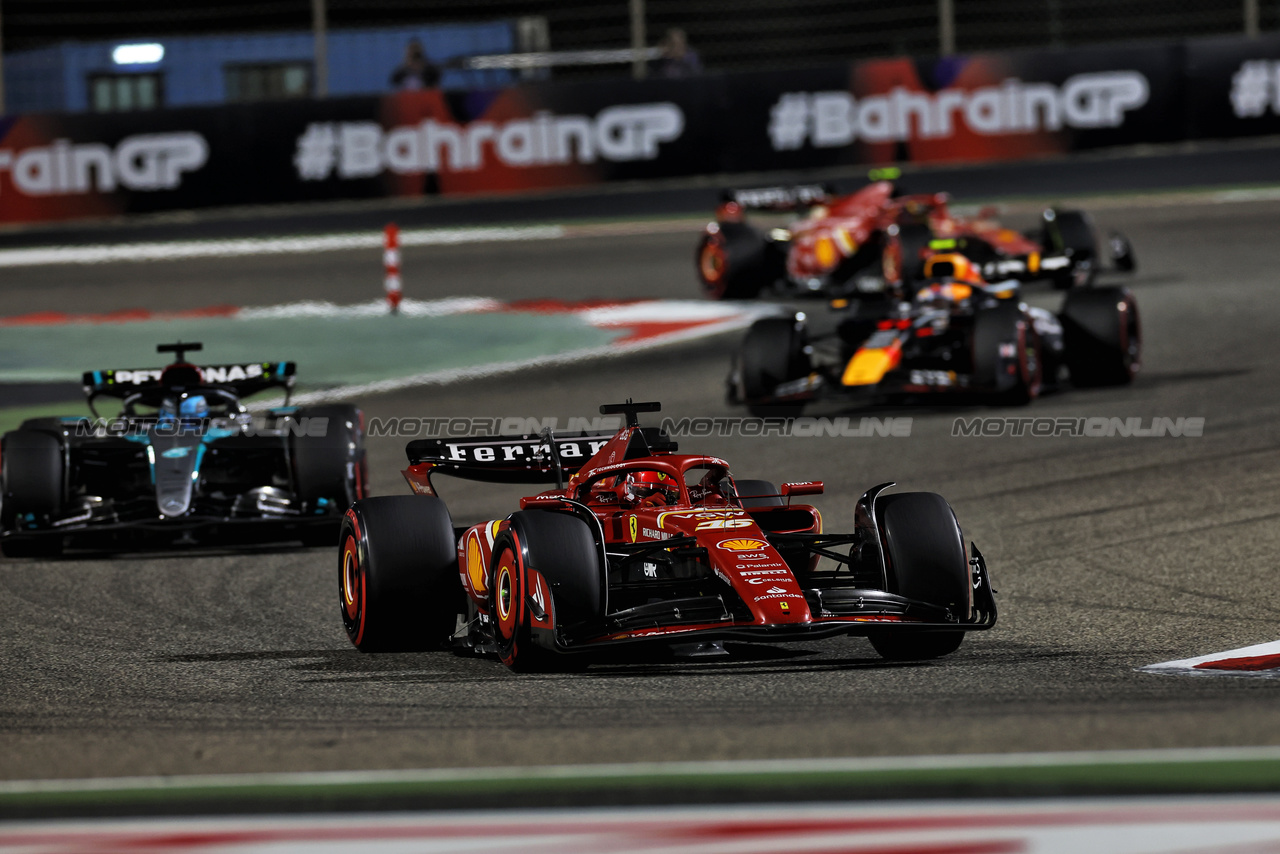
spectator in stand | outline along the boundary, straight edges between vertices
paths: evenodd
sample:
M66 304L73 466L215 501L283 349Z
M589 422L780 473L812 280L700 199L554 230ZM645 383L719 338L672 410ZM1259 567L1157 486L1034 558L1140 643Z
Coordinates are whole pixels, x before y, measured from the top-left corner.
M392 87L402 90L413 90L436 87L439 83L441 74L439 67L433 64L426 56L419 40L415 38L410 40L406 48L404 61L396 68L391 77Z
M689 46L686 33L682 29L674 28L667 31L662 41L663 57L657 61L657 76L670 78L690 76L702 73L702 67L698 53Z

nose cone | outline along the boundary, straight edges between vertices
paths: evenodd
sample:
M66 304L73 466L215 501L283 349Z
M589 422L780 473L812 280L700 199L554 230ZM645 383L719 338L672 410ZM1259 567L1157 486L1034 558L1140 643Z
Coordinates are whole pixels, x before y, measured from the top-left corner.
M198 476L198 465L200 457L201 439L199 432L183 433L176 435L165 435L154 432L151 438L154 463L155 493L158 511L165 517L174 517L184 515L190 510L194 489Z

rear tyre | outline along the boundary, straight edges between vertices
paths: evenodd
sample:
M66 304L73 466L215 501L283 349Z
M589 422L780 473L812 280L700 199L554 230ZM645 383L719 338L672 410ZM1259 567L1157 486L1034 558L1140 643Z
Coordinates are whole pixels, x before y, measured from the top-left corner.
M739 222L720 222L715 233L704 234L699 242L695 255L697 271L705 293L710 299L755 299L763 288L772 284L783 274L782 253L754 228Z
M803 411L804 403L771 403L766 399L773 395L777 385L806 376L811 370L809 356L803 351L806 343L803 331L793 318L765 318L752 324L745 337L741 348L739 362L741 375L742 397L752 415L761 417L776 416L788 417L798 415Z
M1098 250L1097 235L1091 219L1084 211L1051 210L1045 212L1042 230L1042 248L1046 253L1065 254L1071 258L1071 265L1054 276L1052 282L1055 289L1066 290L1075 286L1093 284L1100 256Z
M1040 342L1033 325L1016 303L1008 302L989 308L979 309L974 316L973 339L973 377L975 387L993 391L998 402L1014 405L1024 405L1039 396L1043 382ZM1014 358L1012 362L1000 351L1012 344L1014 348Z
M971 586L962 535L951 508L941 496L934 493L918 492L886 495L876 501L876 511L885 546L890 592L946 609L958 620L968 619L971 612ZM927 660L954 652L963 642L964 631L917 632L886 629L869 634L869 639L879 655L890 660Z
M1129 290L1119 287L1101 287L1074 291L1067 295L1060 316L1063 329L1064 358L1073 384L1080 386L1122 385L1131 383L1141 366L1141 329L1135 300Z
M366 496L367 468L364 445L363 416L358 408L348 403L302 408L293 416L300 423L311 423L313 419L324 418L328 419L323 435L294 435L292 447L297 494L305 513L340 512L353 502Z
M509 528L495 540L491 564L490 607L501 661L514 672L570 671L586 667L587 659L580 655L559 653L535 642L531 628L529 598L533 595L534 571L540 573L551 590L547 609L557 631L601 616L604 598L604 578L597 544L587 523L569 514L532 510L513 513Z
M339 601L343 623L351 642L363 652L407 651L438 647L449 639L463 604L452 521L445 503L432 495L374 497L360 500L349 507L342 521L339 551Z

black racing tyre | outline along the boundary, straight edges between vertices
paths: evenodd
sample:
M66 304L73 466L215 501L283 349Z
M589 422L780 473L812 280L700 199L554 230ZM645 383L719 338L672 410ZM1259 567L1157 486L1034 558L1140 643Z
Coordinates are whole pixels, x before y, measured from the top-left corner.
M1096 230L1089 215L1083 211L1063 210L1051 210L1044 213L1041 241L1044 252L1052 254L1068 254L1071 259L1071 266L1052 277L1053 286L1058 289L1069 289L1078 284L1090 285L1095 277L1100 258ZM1080 270L1088 270L1084 275L1080 275Z
M67 432L61 418L55 417L39 417L41 418L26 419L22 422L19 429L23 431L34 431L47 433L51 435L61 437Z
M500 660L515 672L538 672L579 669L588 663L581 655L559 653L535 643L530 627L528 598L533 594L531 570L540 573L550 587L551 600L547 607L557 630L602 617L605 580L598 547L588 525L576 516L546 511L527 510L512 514L509 527L494 541L490 573L490 611L493 619Z
M1016 405L1025 405L1039 396L1043 383L1042 361L1039 338L1032 323L1016 303L1005 302L975 311L972 342L973 387L993 392L998 402ZM1016 359L1011 363L1000 352L1012 343Z
M962 535L951 508L941 496L934 493L916 492L885 495L876 501L876 511L886 553L890 592L947 609L958 619L968 619L972 609L969 571ZM921 660L934 658L956 651L963 639L964 631L942 631L926 632L885 629L868 634L872 645L882 657L892 660Z
M896 239L899 248L900 266L899 275L903 286L909 286L923 279L926 259L922 257L923 250L927 249L933 238L932 230L927 225L915 223L897 225L898 231Z
M1074 290L1067 295L1060 316L1063 332L1064 358L1072 383L1078 386L1124 385L1132 382L1141 366L1141 329L1135 300L1127 289L1119 287L1097 287L1088 289Z
M758 508L778 506L783 506L785 502L783 498L778 495L778 488L771 482L764 480L744 480L740 479L735 481L738 496L746 496L741 498L741 504L743 508ZM751 496L766 496L752 498Z
M811 370L809 356L803 351L806 344L804 332L794 318L767 318L756 321L749 329L741 346L739 364L741 373L742 397L752 415L764 417L771 416L796 416L803 411L803 403L770 404L766 399L780 383L806 376Z
M446 642L454 630L464 604L451 516L443 501L430 495L372 497L359 500L349 507L342 521L339 545L339 602L343 624L352 643L363 652L409 651L437 647Z
M706 295L713 299L752 299L758 296L761 290L780 278L784 271L784 253L751 226L738 222L719 222L717 232L704 234L698 244L695 255L698 276Z
M341 512L353 501L365 497L367 463L365 459L363 417L359 409L352 404L333 404L302 408L293 416L300 425L314 423L313 419L327 418L327 425L322 434L313 435L309 429L304 435L292 435L293 463L298 497L303 503L305 512L313 512L327 504L330 510Z
M30 514L39 525L61 509L64 498L65 459L62 441L49 433L18 429L5 434L0 445L0 511L3 515L3 526L8 527Z

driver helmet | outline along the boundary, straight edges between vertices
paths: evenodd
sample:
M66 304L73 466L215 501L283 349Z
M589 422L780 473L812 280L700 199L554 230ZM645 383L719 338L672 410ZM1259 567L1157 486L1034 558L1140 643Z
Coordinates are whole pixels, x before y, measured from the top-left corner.
M626 485L626 498L631 501L641 501L651 496L658 495L668 503L676 503L679 499L679 490L675 483L674 479L661 472L649 470L628 473Z
M209 413L209 409L205 395L193 395L182 400L179 405L179 417L186 418L203 418L207 417Z

